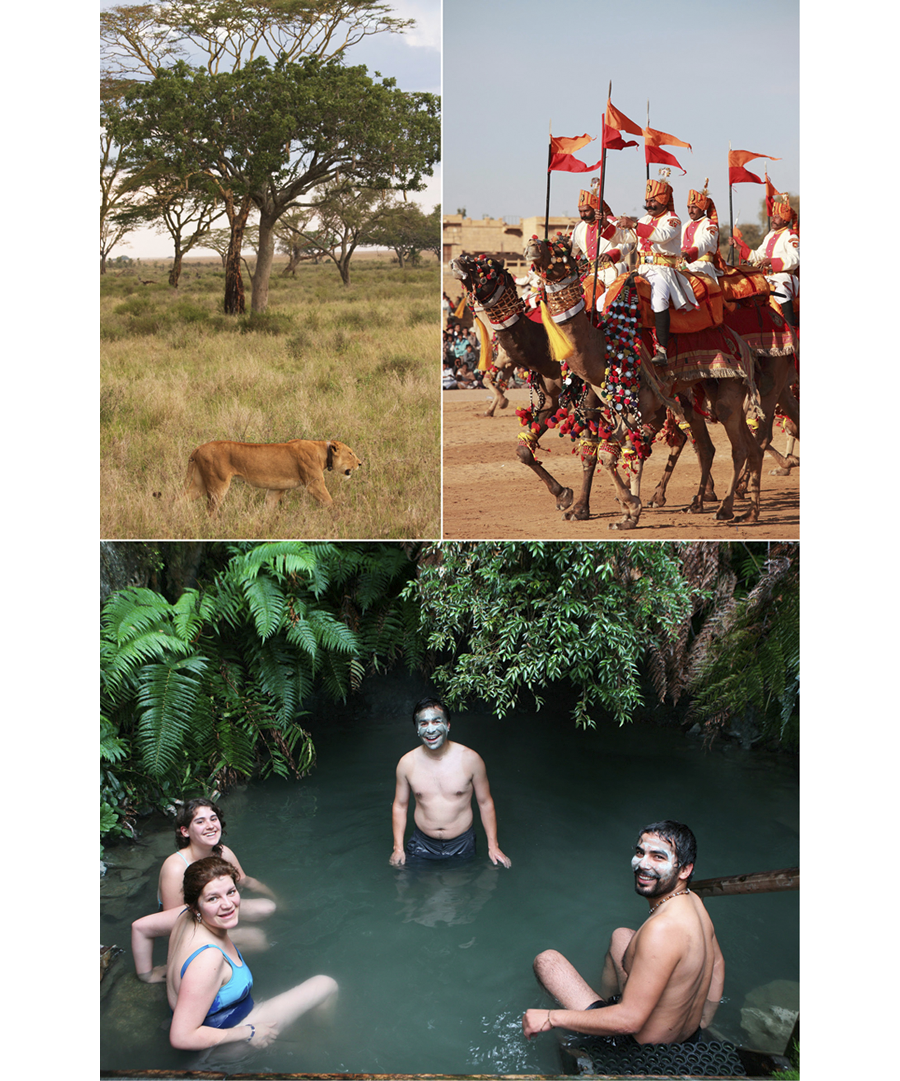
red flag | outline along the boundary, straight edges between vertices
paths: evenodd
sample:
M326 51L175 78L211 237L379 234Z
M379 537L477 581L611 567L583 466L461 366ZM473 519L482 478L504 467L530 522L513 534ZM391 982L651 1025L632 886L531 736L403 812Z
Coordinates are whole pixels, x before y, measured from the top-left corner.
M680 169L683 174L687 173L673 155L650 144L645 144L645 159L648 164L653 163L658 163L668 165L672 165Z
M554 154L572 154L594 140L591 136L585 134L578 137L550 137L551 151Z
M608 101L605 119L607 125L620 131L624 131L637 136L643 136L643 129L614 107L610 101Z
M743 238L739 228L735 227L732 234L738 245L740 256L741 259L746 261L750 253L750 250Z
M661 131L647 127L641 131L645 140L645 146L657 147L661 145L674 145L692 149L691 144L683 141L673 136Z
M767 174L765 179L766 189L766 194L765 199L767 215L771 217L774 200L777 194L777 192Z
M592 165L585 164L571 154L553 153L547 171L591 172L599 168L603 159Z
M638 146L637 140L625 141L621 138L621 133L616 129L609 126L604 119L603 126L603 136L602 145L607 149L611 149L620 150L629 147Z
M756 175L751 173L741 166L733 166L729 168L729 185L744 182L750 182L762 184L764 181Z

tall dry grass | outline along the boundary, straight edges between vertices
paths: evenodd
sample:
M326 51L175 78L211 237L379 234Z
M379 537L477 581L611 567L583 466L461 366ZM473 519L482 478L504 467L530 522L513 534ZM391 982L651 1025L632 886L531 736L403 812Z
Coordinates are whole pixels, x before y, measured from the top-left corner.
M118 539L247 538L399 539L440 537L440 344L439 267L436 260L423 267L403 269L368 257L354 265L351 287L343 287L335 268L300 266L296 279L272 278L269 309L262 317L221 315L224 273L214 265L189 265L176 292L167 286L165 267L142 264L139 275L156 283L143 286L136 274L103 276L101 290L101 537ZM217 519L209 520L204 501L179 501L190 452L201 443L217 439L277 443L293 438L338 439L350 445L365 464L348 479L326 472L326 484L334 499L334 508L324 508L304 490L288 493L277 512L264 510L264 492L235 479Z

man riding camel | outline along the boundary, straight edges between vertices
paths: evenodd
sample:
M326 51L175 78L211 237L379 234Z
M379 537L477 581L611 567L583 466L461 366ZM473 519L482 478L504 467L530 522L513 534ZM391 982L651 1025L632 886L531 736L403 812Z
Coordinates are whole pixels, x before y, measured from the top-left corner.
M707 192L708 178L702 191L690 190L688 195L687 208L691 222L684 224L681 243L686 272L705 275L717 282L724 272L724 265L719 249L718 217L714 203Z
M657 347L652 360L655 365L664 366L668 364L667 348L669 339L670 318L669 307L670 302L678 309L697 308L697 302L687 278L676 269L681 260L682 229L680 220L675 213L673 191L669 182L661 180L648 180L644 207L648 213L638 220L627 216L620 217L617 221L619 229L634 229L637 234L640 265L637 272L651 283L651 308L654 314Z
M793 327L798 326L793 307L793 300L799 296L799 231L796 211L790 206L789 197L786 193L775 197L770 218L771 228L760 246L746 256L748 262L764 271L772 293L781 310L786 322ZM732 237L729 242L734 247L735 241Z
M598 241L599 178L594 178L591 183L591 190L581 190L579 197L579 213L581 220L574 228L571 237L572 254L578 261L583 280L594 279L595 263L599 262L597 279L604 284L597 290L600 295L619 275L629 270L628 257L635 246L633 237L616 226L614 215L604 200L602 214L603 224ZM599 297L595 307L599 307Z

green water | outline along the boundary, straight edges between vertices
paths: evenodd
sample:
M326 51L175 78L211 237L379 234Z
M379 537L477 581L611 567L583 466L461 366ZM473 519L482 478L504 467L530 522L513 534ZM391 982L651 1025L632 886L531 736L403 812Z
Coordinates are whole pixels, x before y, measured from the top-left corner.
M638 926L647 906L634 892L629 860L639 827L665 817L687 822L698 836L697 878L781 868L799 863L799 793L794 762L729 746L708 750L673 731L644 727L577 732L564 712L547 706L540 715L522 714L500 722L485 714L466 713L453 720L451 738L477 749L485 760L498 815L500 848L513 860L511 870L491 866L476 813L480 855L464 869L433 868L421 873L389 867L395 762L417 742L407 711L422 689L395 679L372 685L345 711L330 708L306 720L319 752L316 770L304 782L267 781L223 800L228 842L248 872L276 891L280 909L264 925L271 949L248 956L256 999L266 998L318 972L332 975L342 987L335 1022L327 1030L304 1018L271 1047L240 1062L240 1070L317 1073L558 1073L562 1066L554 1037L546 1035L526 1044L521 1032L521 1013L546 1001L531 973L532 958L544 948L559 948L590 980L598 976L610 932L617 926ZM714 1021L719 1034L737 1043L750 1044L740 1020L746 994L764 984L799 980L799 894L715 898L707 903L726 961L725 1000ZM169 1048L164 988L137 983L126 948L101 1005L101 1069L186 1069L217 1065ZM130 920L155 907L155 873L124 904L101 904L101 942L128 946Z

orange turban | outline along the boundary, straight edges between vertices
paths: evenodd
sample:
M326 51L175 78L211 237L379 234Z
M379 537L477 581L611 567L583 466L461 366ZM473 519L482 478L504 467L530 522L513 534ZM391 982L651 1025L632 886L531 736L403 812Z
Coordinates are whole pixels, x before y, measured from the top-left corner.
M663 180L647 180L645 199L654 198L666 204L665 209L670 212L674 212L674 201L673 190L670 184Z
M687 204L688 208L695 206L705 211L708 217L714 224L718 225L718 218L716 209L713 200L708 196L706 187L702 191L690 190L687 199Z
M599 194L595 191L589 191L582 189L579 194L579 210L584 206L591 206L595 211L599 209ZM612 212L605 200L603 201L603 216L612 216Z
M775 195L772 206L771 216L777 216L789 223L794 223L796 220L796 213L790 205L788 194Z

